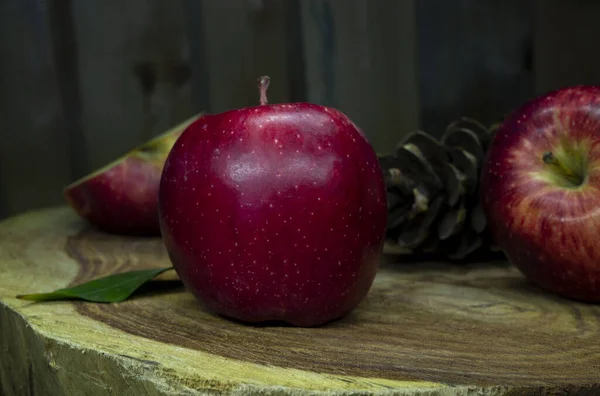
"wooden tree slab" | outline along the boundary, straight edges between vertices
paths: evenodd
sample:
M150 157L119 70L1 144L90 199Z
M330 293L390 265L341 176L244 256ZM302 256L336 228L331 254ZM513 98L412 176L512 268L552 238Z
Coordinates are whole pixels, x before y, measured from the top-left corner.
M122 304L101 304L69 301L38 303L15 299L18 293L48 291L119 271L170 265L159 238L125 238L93 231L68 208L55 208L23 214L0 223L0 395L192 395L217 394L253 395L365 394L386 395L477 395L600 394L600 306L573 302L545 293L530 285L513 267L504 262L456 266L442 263L383 263L369 296L357 310L343 319L318 328L304 329L282 326L249 326L212 315L181 286L172 270Z

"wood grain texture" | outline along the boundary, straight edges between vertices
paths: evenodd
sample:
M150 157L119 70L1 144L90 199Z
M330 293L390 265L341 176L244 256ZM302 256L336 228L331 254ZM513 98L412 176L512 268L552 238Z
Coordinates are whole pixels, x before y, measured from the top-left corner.
M598 16L600 12L600 2L587 0L568 1L552 0L534 0L534 61L535 93L540 94L552 90L571 85L584 84L600 85L600 56L596 49L595 38L600 37L600 26L598 22Z
M57 68L52 40L48 4L35 0L18 1L0 1L0 210L0 218L12 214L46 205L54 205L63 202L61 187L69 182L72 176L70 165L69 134L65 129L66 123L59 82L60 72Z
M169 265L160 238L124 238L98 232L90 228L69 209L61 207L15 216L0 223L0 352L0 367L0 394L107 395L192 395L209 394L306 395L319 394L338 395L526 395L559 394L595 395L600 391L599 306L571 302L545 293L530 285L513 267L504 262L459 266L440 263L383 263L369 296L355 312L343 319L318 328L302 329L285 326L249 326L213 315L181 287L173 271L164 274L127 301L116 304L61 302L33 303L14 299L15 294L51 290L119 271Z
M87 173L112 161L134 147L190 117L197 111L192 104L191 89L191 68L189 64L189 50L185 28L183 3L179 2L166 2L158 0L132 0L125 3L116 1L91 0L83 2L72 1L73 34L77 45L77 70L80 76L81 116L81 127L85 137L88 164Z
M307 0L301 2L307 98L311 102L335 107L346 113L365 133L375 150L387 152L393 149L402 136L419 127L420 95L418 89L419 80L417 63L415 1L371 0Z
M258 78L263 75L269 75L271 79L268 95L270 103L289 101L290 93L288 63L286 55L288 35L285 24L286 7L290 6L285 1L271 0L240 1L236 0L201 0L201 7L197 16L201 21L199 26L191 29L193 40L204 39L204 57L205 67L208 74L209 111L214 113L242 107L253 106L259 104ZM198 31L198 37L193 33Z
M448 123L461 116L474 117L487 124L499 121L513 108L528 99L533 92L532 53L532 5L531 1L507 0L501 2L470 0L421 0L417 2L417 42L419 65L419 89L421 101L422 128L440 138ZM557 29L553 23L554 34L561 35L562 29Z

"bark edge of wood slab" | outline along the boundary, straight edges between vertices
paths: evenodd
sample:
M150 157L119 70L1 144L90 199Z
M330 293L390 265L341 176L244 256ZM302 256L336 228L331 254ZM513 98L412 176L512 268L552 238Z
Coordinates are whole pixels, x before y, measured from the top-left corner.
M21 395L49 394L56 395L198 395L203 394L310 395L314 394L435 395L484 395L541 394L545 392L568 392L572 394L600 394L600 344L596 342L600 327L600 306L572 302L536 289L506 262L465 265L438 263L383 263L367 301L346 318L316 329L301 329L284 326L247 326L208 313L177 281L172 271L124 303L112 304L66 301L37 303L15 299L16 294L52 290L123 270L169 265L160 238L124 237L94 231L67 206L29 212L0 222L0 394Z

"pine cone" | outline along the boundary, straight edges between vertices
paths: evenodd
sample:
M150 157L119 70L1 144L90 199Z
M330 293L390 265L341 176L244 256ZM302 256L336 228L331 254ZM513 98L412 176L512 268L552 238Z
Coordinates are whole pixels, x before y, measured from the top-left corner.
M427 253L440 254L450 259L462 259L482 249L493 249L487 234L486 220L480 204L478 189L482 162L496 126L488 128L476 120L463 117L451 123L439 140L424 132L418 131L409 134L399 144L395 153L378 157L386 181L388 202L387 245L391 250L408 253Z

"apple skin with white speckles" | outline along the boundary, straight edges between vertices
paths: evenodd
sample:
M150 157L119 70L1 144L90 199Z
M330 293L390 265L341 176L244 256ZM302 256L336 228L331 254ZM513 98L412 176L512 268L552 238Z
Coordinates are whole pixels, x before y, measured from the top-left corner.
M532 282L544 289L570 299L591 302L600 302L600 173L600 86L572 86L550 92L533 99L514 111L503 123L494 136L483 165L480 191L482 202L495 243L502 249L510 261Z
M209 308L216 313L245 322L283 321L296 326L317 326L339 318L350 312L365 298L375 278L382 250L386 219L386 198L384 182L375 152L362 133L349 118L337 110L308 103L292 103L255 106L203 117L187 128L171 150L163 171L159 193L159 212L163 239L173 265L186 287Z

